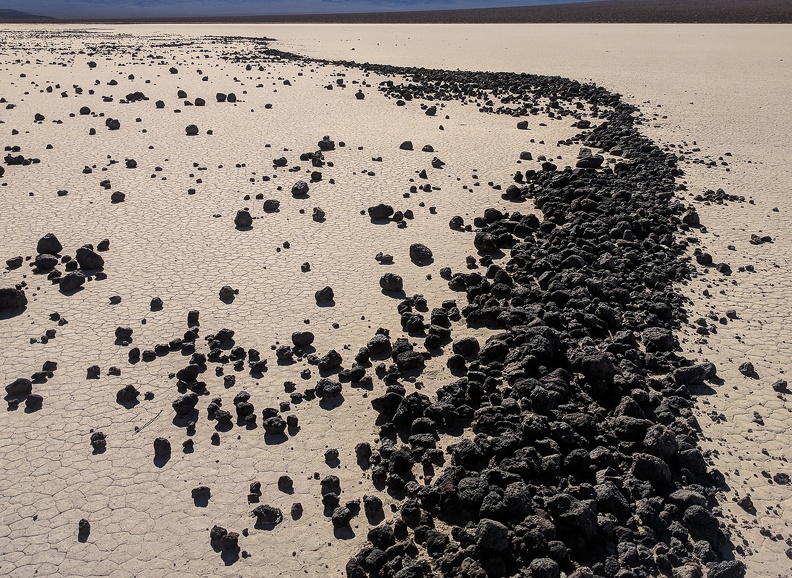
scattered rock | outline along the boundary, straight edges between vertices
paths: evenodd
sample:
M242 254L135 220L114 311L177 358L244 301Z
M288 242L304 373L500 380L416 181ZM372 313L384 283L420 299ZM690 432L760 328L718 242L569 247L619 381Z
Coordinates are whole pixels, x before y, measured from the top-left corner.
M11 397L25 396L32 392L32 381L26 378L17 378L5 387L6 394Z
M412 262L418 265L426 265L431 263L433 259L432 251L424 245L419 243L410 244L409 255Z
M62 292L69 292L74 291L84 285L86 281L86 275L81 271L71 271L60 277L59 287Z
M16 288L0 288L0 310L5 309L15 309L27 306L28 302L24 290Z
M306 196L309 191L309 185L305 181L299 180L292 186L291 193L294 197L299 197Z
M84 246L77 249L76 256L77 261L81 269L87 270L102 269L104 266L104 259L91 248L87 246Z
M83 518L79 520L78 527L78 540L82 541L86 541L90 535L91 529L91 525L88 520Z
M47 254L58 255L62 250L64 248L54 233L48 233L38 240L36 250L38 254Z
M318 304L328 304L334 301L334 293L331 287L327 286L315 292L315 299Z
M239 210L236 215L234 221L236 228L248 228L252 226L253 220L251 214L246 210Z
M372 206L368 208L368 215L372 221L386 220L394 213L394 209L390 205L382 204L377 204L379 205Z
M391 273L385 273L380 279L380 286L383 291L388 292L401 292L403 289L403 281L401 276Z
M251 516L256 518L256 525L260 527L272 527L280 523L283 518L281 510L273 506L267 505L259 505L252 511Z
M231 288L233 287L226 285L220 289L219 294L219 298L223 301L232 301L235 297L235 296L239 294L239 290Z
M293 333L292 334L292 341L295 347L299 349L303 348L308 347L313 344L314 338L314 334L309 331L298 331Z
M122 404L136 401L140 394L140 393L133 385L129 384L119 389L116 395L116 399L117 403Z
M154 440L154 448L155 458L160 458L162 459L169 458L171 454L171 445L168 439L161 437L159 437Z

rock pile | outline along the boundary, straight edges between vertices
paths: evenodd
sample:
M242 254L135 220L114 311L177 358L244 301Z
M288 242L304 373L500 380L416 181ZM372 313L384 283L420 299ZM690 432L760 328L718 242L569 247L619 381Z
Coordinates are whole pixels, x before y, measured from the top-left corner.
M393 379L386 394L371 401L380 416L380 445L371 455L373 483L405 498L394 525L372 528L368 545L346 565L349 578L389 576L544 576L652 576L663 574L701 575L704 565L710 575L743 576L742 563L719 561L720 546L728 540L712 512L722 477L709 469L697 442L698 432L687 387L714 376L714 367L697 367L677 354L673 331L685 318L684 301L673 285L690 277L692 268L684 254L688 243L677 233L686 226L698 226L698 215L674 200L674 177L682 174L673 155L664 153L635 129L632 107L601 88L563 79L520 75L367 67L379 72L408 74L411 95L440 101L463 96L470 86L488 86L510 95L511 105L492 112L530 114L529 100L559 94L610 109L600 114L605 121L575 139L586 146L606 151L617 146L630 161L602 170L601 155L582 154L577 168L560 171L547 160L540 171L528 170L508 199L532 199L544 220L515 213L481 218L475 246L483 254L500 250L511 254L506 266L491 264L485 273L457 273L449 279L450 288L465 293L468 303L460 310L468 323L500 329L483 344L459 339L454 345L461 377L439 389L434 399L417 392L409 394ZM437 479L424 486L415 484L414 466L438 460L430 430L441 433L470 421L475 435L450 447L451 461ZM382 90L396 99L407 89L389 83ZM410 255L415 262L427 257L412 245ZM564 101L553 98L551 107L564 112ZM441 532L436 520L451 531Z

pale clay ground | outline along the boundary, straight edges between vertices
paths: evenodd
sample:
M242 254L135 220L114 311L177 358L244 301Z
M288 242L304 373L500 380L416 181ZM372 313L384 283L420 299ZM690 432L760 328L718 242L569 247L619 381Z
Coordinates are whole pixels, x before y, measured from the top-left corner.
M180 75L168 75L167 68L95 59L100 65L90 72L83 54L69 67L48 64L62 57L28 52L29 66L16 65L28 41L2 47L2 95L19 106L0 115L5 144L18 144L41 165L7 168L0 204L1 258L34 254L38 237L55 231L69 254L82 244L110 238L105 281L91 281L80 293L67 298L27 268L1 274L3 287L26 277L31 288L41 287L23 315L2 322L0 375L5 383L38 370L47 358L60 362L53 380L33 387L46 398L38 413L8 412L2 435L0 494L0 575L142 576L339 575L348 556L363 542L368 524L363 514L353 521L353 539L334 539L331 522L323 516L314 472L341 476L344 501L374 491L352 457L355 442L373 439L374 414L363 391L345 386L343 406L327 412L312 402L291 407L301 420L299 433L281 445L265 445L261 430L232 429L211 446L212 422L198 421L195 454L181 454L184 431L171 424L174 387L167 374L185 364L178 354L131 366L112 336L115 326L129 324L141 349L182 335L188 309L201 309L202 336L228 325L242 347L257 347L270 361L270 370L259 381L242 375L228 393L213 375L205 375L212 396L222 395L227 408L235 392L247 388L258 411L288 398L282 381L298 381L302 364L278 368L269 346L310 321L319 353L346 343L345 360L381 325L399 335L395 300L381 294L376 280L385 269L372 258L380 250L393 254L408 293L424 293L431 307L455 296L438 276L439 267L463 268L471 237L447 229L449 216L461 213L468 222L486 206L526 212L528 207L505 204L486 182L508 184L520 150L572 159L576 151L553 143L576 132L562 122L520 133L511 118L479 115L473 108L449 103L434 119L424 116L415 102L401 110L365 86L366 100L353 99L362 73L347 71L347 90L325 91L334 69L277 65L260 74L212 57L186 62L187 47L159 49L179 60ZM724 157L730 166L686 165L689 193L718 188L754 199L756 204L696 205L709 232L702 235L702 247L735 269L731 278L705 274L683 289L692 299L691 318L735 308L740 316L701 343L691 327L684 344L689 355L715 362L725 383L698 401L706 446L733 490L724 496L723 513L736 519L735 545L744 545L749 576L792 576L784 542L763 537L760 528L785 539L792 534L790 487L771 483L760 472L790 473L789 400L768 387L787 370L792 325L786 324L792 287L789 274L790 186L792 174L785 151L792 119L784 110L792 88L790 26L270 26L121 27L101 30L125 33L268 36L280 39L276 47L311 56L437 68L522 71L594 80L641 106L649 122L643 129L660 143L681 145L689 158ZM325 134L348 145L325 156L334 163L306 200L292 200L288 188L303 174L271 169L271 159L285 154L293 164ZM252 480L263 481L263 501L283 508L285 521L271 532L253 530L245 495ZM207 541L212 524L252 532L240 545L253 555L228 567ZM358 211L379 201L416 212L407 230L372 225ZM129 382L156 396L128 411L115 403L115 390ZM407 246L421 240L434 250L435 264L420 269L407 260ZM174 457L161 469L153 465L152 439L161 435L172 440ZM401 198L421 167L442 190ZM447 168L429 170L430 153L398 151L399 142L431 143ZM67 116L85 105L122 121L121 131L108 132L99 118ZM47 317L55 310L70 320L48 344L28 344L54 325ZM258 217L251 231L236 232L231 219L245 205ZM264 215L260 202L241 198L259 192L282 201L280 213ZM312 293L327 283L336 291L336 307L317 308ZM88 434L93 427L108 434L108 452L92 456ZM189 491L202 483L213 488L208 508L195 507ZM438 361L421 378L427 391L449 375ZM114 206L98 182L107 177L128 199ZM176 89L207 99L204 109L181 106ZM83 516L92 522L92 535L84 545L76 540L76 523ZM283 472L295 478L295 495L279 493L274 483ZM749 516L730 501L750 493L759 515ZM217 292L226 283L241 290L230 306L218 301ZM322 459L327 446L340 449L342 466L332 470ZM215 91L234 92L245 102L220 105L213 102ZM747 358L755 364L760 380L742 377L736 366ZM140 89L152 100L120 106L117 99ZM302 501L306 515L293 522L287 512L292 501ZM751 233L772 234L775 244L749 245ZM103 369L101 379L85 381L85 368L96 363ZM59 81L70 97L38 92ZM314 205L328 212L325 224L310 221ZM153 295L165 300L162 312L148 311ZM192 122L202 134L189 139L182 131ZM139 161L137 170L122 169L126 155ZM122 368L121 378L105 374L112 364ZM756 273L738 272L737 266L753 263ZM86 92L75 98L70 85L80 84ZM35 111L47 115L43 124L32 123ZM98 165L91 176L81 174L83 165ZM299 273L303 261L311 261L311 273ZM113 94L117 102L102 104L100 96ZM103 172L110 155L121 162ZM124 298L118 306L108 305L114 293ZM154 110L153 101L163 98L167 108ZM474 167L482 185L471 186ZM701 295L709 282L712 299ZM201 83L198 67L211 79ZM713 411L727 420L710 420Z

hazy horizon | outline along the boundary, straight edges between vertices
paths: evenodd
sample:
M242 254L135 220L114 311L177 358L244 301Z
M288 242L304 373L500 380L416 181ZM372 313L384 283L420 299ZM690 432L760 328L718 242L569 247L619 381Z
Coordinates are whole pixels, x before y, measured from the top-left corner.
M285 0L30 0L22 5L18 2L8 2L0 0L0 9L11 9L37 15L64 19L77 18L149 18L172 17L302 14L360 12L380 12L426 10L484 8L559 4L577 2L582 0L301 0L297 1Z

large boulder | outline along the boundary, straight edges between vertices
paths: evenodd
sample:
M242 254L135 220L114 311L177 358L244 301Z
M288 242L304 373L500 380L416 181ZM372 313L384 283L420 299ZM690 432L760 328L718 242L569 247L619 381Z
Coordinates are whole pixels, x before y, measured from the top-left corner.
M386 273L381 277L380 282L380 286L383 291L390 292L399 292L403 290L403 281L402 277L393 273Z
M394 212L393 206L381 203L374 206L369 207L367 211L369 216L372 221L384 220L389 218Z
M84 274L80 271L72 271L65 274L60 280L59 287L62 292L69 292L77 289L85 284L86 278Z
M22 396L30 394L32 391L32 383L30 379L24 378L19 378L4 387L8 396Z
M409 255L411 260L416 264L423 265L431 263L433 256L432 251L426 246L420 243L413 243L409 249Z
M28 302L24 290L15 288L0 288L0 309L14 309L24 307L26 306Z
M313 343L314 339L314 334L309 331L297 331L292 334L292 340L295 347L300 348L308 347Z
M64 248L54 233L48 233L38 240L36 251L40 254L47 254L58 255L62 250Z
M508 529L504 524L494 520L484 518L480 520L476 530L476 544L479 548L499 552L506 550L509 546Z
M87 270L104 268L104 259L92 249L86 246L83 247L78 248L76 252L76 258L80 268Z

